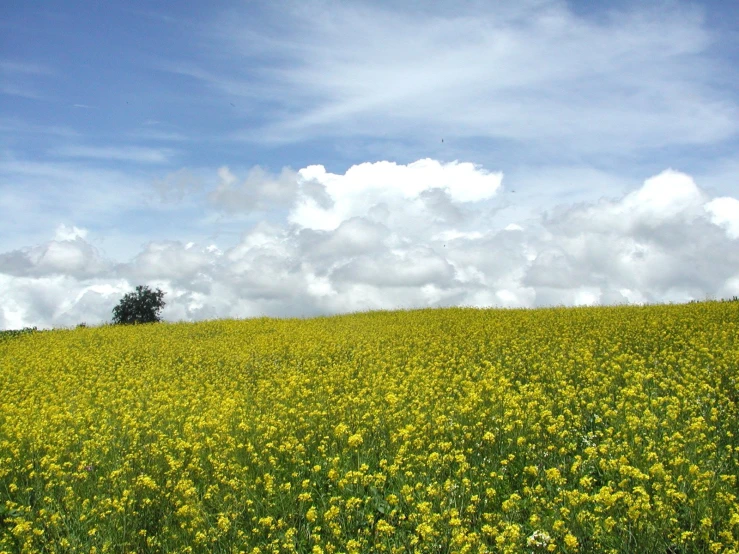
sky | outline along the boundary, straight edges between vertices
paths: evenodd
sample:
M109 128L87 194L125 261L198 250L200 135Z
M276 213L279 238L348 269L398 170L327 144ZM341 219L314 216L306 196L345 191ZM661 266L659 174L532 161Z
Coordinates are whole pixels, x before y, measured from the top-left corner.
M450 306L525 307L683 302L739 295L739 6L736 2L540 0L466 1L290 1L156 2L133 0L98 3L57 0L42 2L4 2L0 38L0 329L69 327L111 321L113 307L139 284L165 291L165 321L258 317L308 317L368 310Z

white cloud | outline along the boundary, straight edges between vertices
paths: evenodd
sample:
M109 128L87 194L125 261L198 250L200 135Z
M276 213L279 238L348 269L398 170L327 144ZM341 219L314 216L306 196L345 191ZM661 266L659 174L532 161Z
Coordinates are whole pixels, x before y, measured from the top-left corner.
M231 11L214 23L208 40L222 40L224 53L248 69L248 73L224 76L191 68L187 73L230 95L242 95L251 102L260 97L271 116L265 127L252 127L234 135L250 140L288 142L319 136L406 137L426 141L427 135L501 139L554 148L559 152L629 152L672 145L707 144L736 135L739 117L735 100L717 83L727 73L710 51L714 38L698 8L680 3L622 11L612 10L597 17L577 14L563 1L532 0L514 3L473 3L447 12L437 6L416 9L356 2L279 5L272 20L255 27L250 16ZM269 53L269 63L260 67L253 56Z
M576 208L566 206L554 210L546 217L547 227L557 233L570 234L580 234L583 229L605 235L636 236L643 235L655 240L659 238L670 241L670 237L665 235L670 229L676 233L684 231L690 223L696 220L705 220L704 204L708 201L706 194L699 188L691 177L683 173L668 169L644 182L641 187L627 194L619 200L603 199L594 204L575 204Z
M647 225L660 226L665 220L683 216L691 217L697 215L705 200L703 195L691 177L673 170L667 170L654 177L647 180L641 188L627 195L619 205L618 216L637 220Z
M393 287L420 287L437 285L443 287L450 287L454 278L454 268L443 256L427 246L414 246L409 248L396 250L373 255L361 255L354 257L344 265L337 268L331 273L331 279L339 288L345 283L358 283L371 285L378 288Z
M13 277L0 272L0 288L4 301L3 309L6 329L14 329L33 326L41 328L60 327L70 327L83 322L94 325L103 323L111 320L113 307L126 292L131 292L126 281L113 279L97 280L81 280L74 277L61 275L52 275L40 277Z
M12 251L0 254L0 272L8 275L23 276L41 276L62 275L81 279L105 275L110 271L112 264L103 258L97 249L84 240L85 231L76 227L68 228L63 225L58 228L55 239L39 246Z
M17 96L23 98L34 100L46 100L47 98L44 94L37 92L34 88L21 84L17 84L4 82L0 84L0 95Z
M164 316L170 320L257 316L307 316L360 310L459 305L510 307L682 301L739 294L739 254L736 229L739 201L732 197L711 198L689 175L668 169L619 197L564 205L522 225L488 217L497 202L501 176L476 166L423 160L406 166L384 162L357 165L339 175L311 165L285 179L298 188L284 212L284 221L263 221L252 227L232 246L222 248L211 240L151 241L126 263L113 264L89 243L87 229L72 225L59 225L52 240L34 247L0 253L0 294L5 300L0 310L0 324L9 327L33 325L44 327L108 321L119 298L139 283L161 288L166 292ZM276 178L257 171L247 178L258 184L243 210L273 198L270 188L260 187ZM229 170L221 169L218 186L237 187L240 179ZM300 212L312 200L314 213ZM478 187L471 198L471 182Z
M49 67L34 63L12 61L10 60L0 60L0 73L9 74L19 74L42 75L51 75L55 73Z
M353 217L370 217L384 223L396 212L403 212L403 217L445 219L454 213L455 204L484 201L492 198L499 188L502 180L502 173L491 173L470 163L451 162L444 164L428 158L405 165L388 162L365 163L353 166L343 175L328 173L323 166L310 166L298 172L301 187L297 202L289 217L290 222L304 228L328 230L337 228L341 222Z
M77 161L59 162L46 162L18 159L0 155L0 251L20 250L48 240L61 222L77 221L77 226L90 230L89 241L102 249L103 243L112 259L128 260L147 242L165 238L172 233L184 240L202 233L200 207L207 203L196 195L205 185L198 172L181 171L162 175L161 171L150 167L133 171L92 166ZM171 217L172 211L178 211L178 218Z
M178 241L166 241L164 242L151 242L134 258L130 264L123 264L118 267L119 274L124 275L133 281L142 280L167 279L176 283L184 280L193 286L198 280L207 279L212 270L209 266L215 258L214 254L205 249L197 248L191 243L184 245Z
M298 174L289 168L284 168L279 175L273 175L259 166L252 168L242 182L233 174L229 168L224 166L218 170L219 182L215 189L209 193L209 201L215 206L228 212L249 213L253 211L264 211L291 205L298 190Z
M624 289L634 291L647 301L681 301L718 294L729 280L739 272L739 257L734 244L707 214L706 196L688 175L668 170L646 181L642 187L615 201L602 201L595 205L576 206L544 219L546 234L524 282L534 287L549 287L559 290L572 290L576 284L599 288L603 292Z
M159 193L163 202L182 202L186 195L200 192L204 185L202 179L190 170L184 168L177 171L169 173L162 178L154 180L154 187Z
M133 146L111 146L107 147L91 146L62 146L53 149L51 153L56 156L67 158L92 159L97 160L127 162L150 164L159 164L168 163L176 151L164 148L152 148Z
M52 70L46 66L34 63L5 60L0 60L0 94L21 97L34 100L43 100L47 98L45 94L39 92L39 87L34 81L41 77L44 77L55 74Z
M386 226L366 218L352 217L342 222L335 230L327 231L302 228L297 234L298 246L304 257L319 266L334 263L340 259L363 255L373 255L398 242Z
M88 232L86 229L82 229L75 226L68 226L64 224L60 224L57 228L55 234L54 241L72 241L78 238L82 238L83 239L87 236Z
M151 127L160 123L152 120L141 123L145 127L137 131L131 132L126 135L129 138L136 141L148 141L171 142L180 143L192 141L194 137L190 137L180 132L161 130Z
M51 125L40 125L32 123L16 117L0 117L0 132L10 135L40 135L56 137L61 137L65 139L72 139L78 137L80 134L71 128Z
M705 205L705 209L709 212L713 223L726 229L728 236L733 239L739 238L739 200L731 197L720 197L712 200Z

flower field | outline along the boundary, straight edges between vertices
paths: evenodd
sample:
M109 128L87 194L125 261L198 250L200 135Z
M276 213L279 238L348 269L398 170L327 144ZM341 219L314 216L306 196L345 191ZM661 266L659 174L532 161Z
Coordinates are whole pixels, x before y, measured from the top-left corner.
M367 313L307 320L265 319L76 329L27 334L0 341L0 552L59 552L388 553L577 552L650 553L739 552L739 303L706 302L689 305L529 310L447 309Z

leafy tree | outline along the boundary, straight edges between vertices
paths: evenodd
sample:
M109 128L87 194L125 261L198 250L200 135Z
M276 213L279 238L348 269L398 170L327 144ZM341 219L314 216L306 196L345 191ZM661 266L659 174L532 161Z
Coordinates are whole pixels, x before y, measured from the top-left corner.
M153 291L147 286L137 286L135 292L129 293L124 296L119 303L113 310L113 324L132 324L157 322L161 321L159 313L166 303L163 300L164 292L159 289Z

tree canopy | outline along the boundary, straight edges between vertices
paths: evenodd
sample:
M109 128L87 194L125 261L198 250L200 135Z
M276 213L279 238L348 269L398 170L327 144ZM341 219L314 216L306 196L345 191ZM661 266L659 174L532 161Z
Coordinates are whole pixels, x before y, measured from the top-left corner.
M153 291L147 286L137 286L135 292L129 293L124 296L119 303L113 310L113 324L130 324L160 322L161 320L159 313L165 304L163 298L165 293L159 289Z

